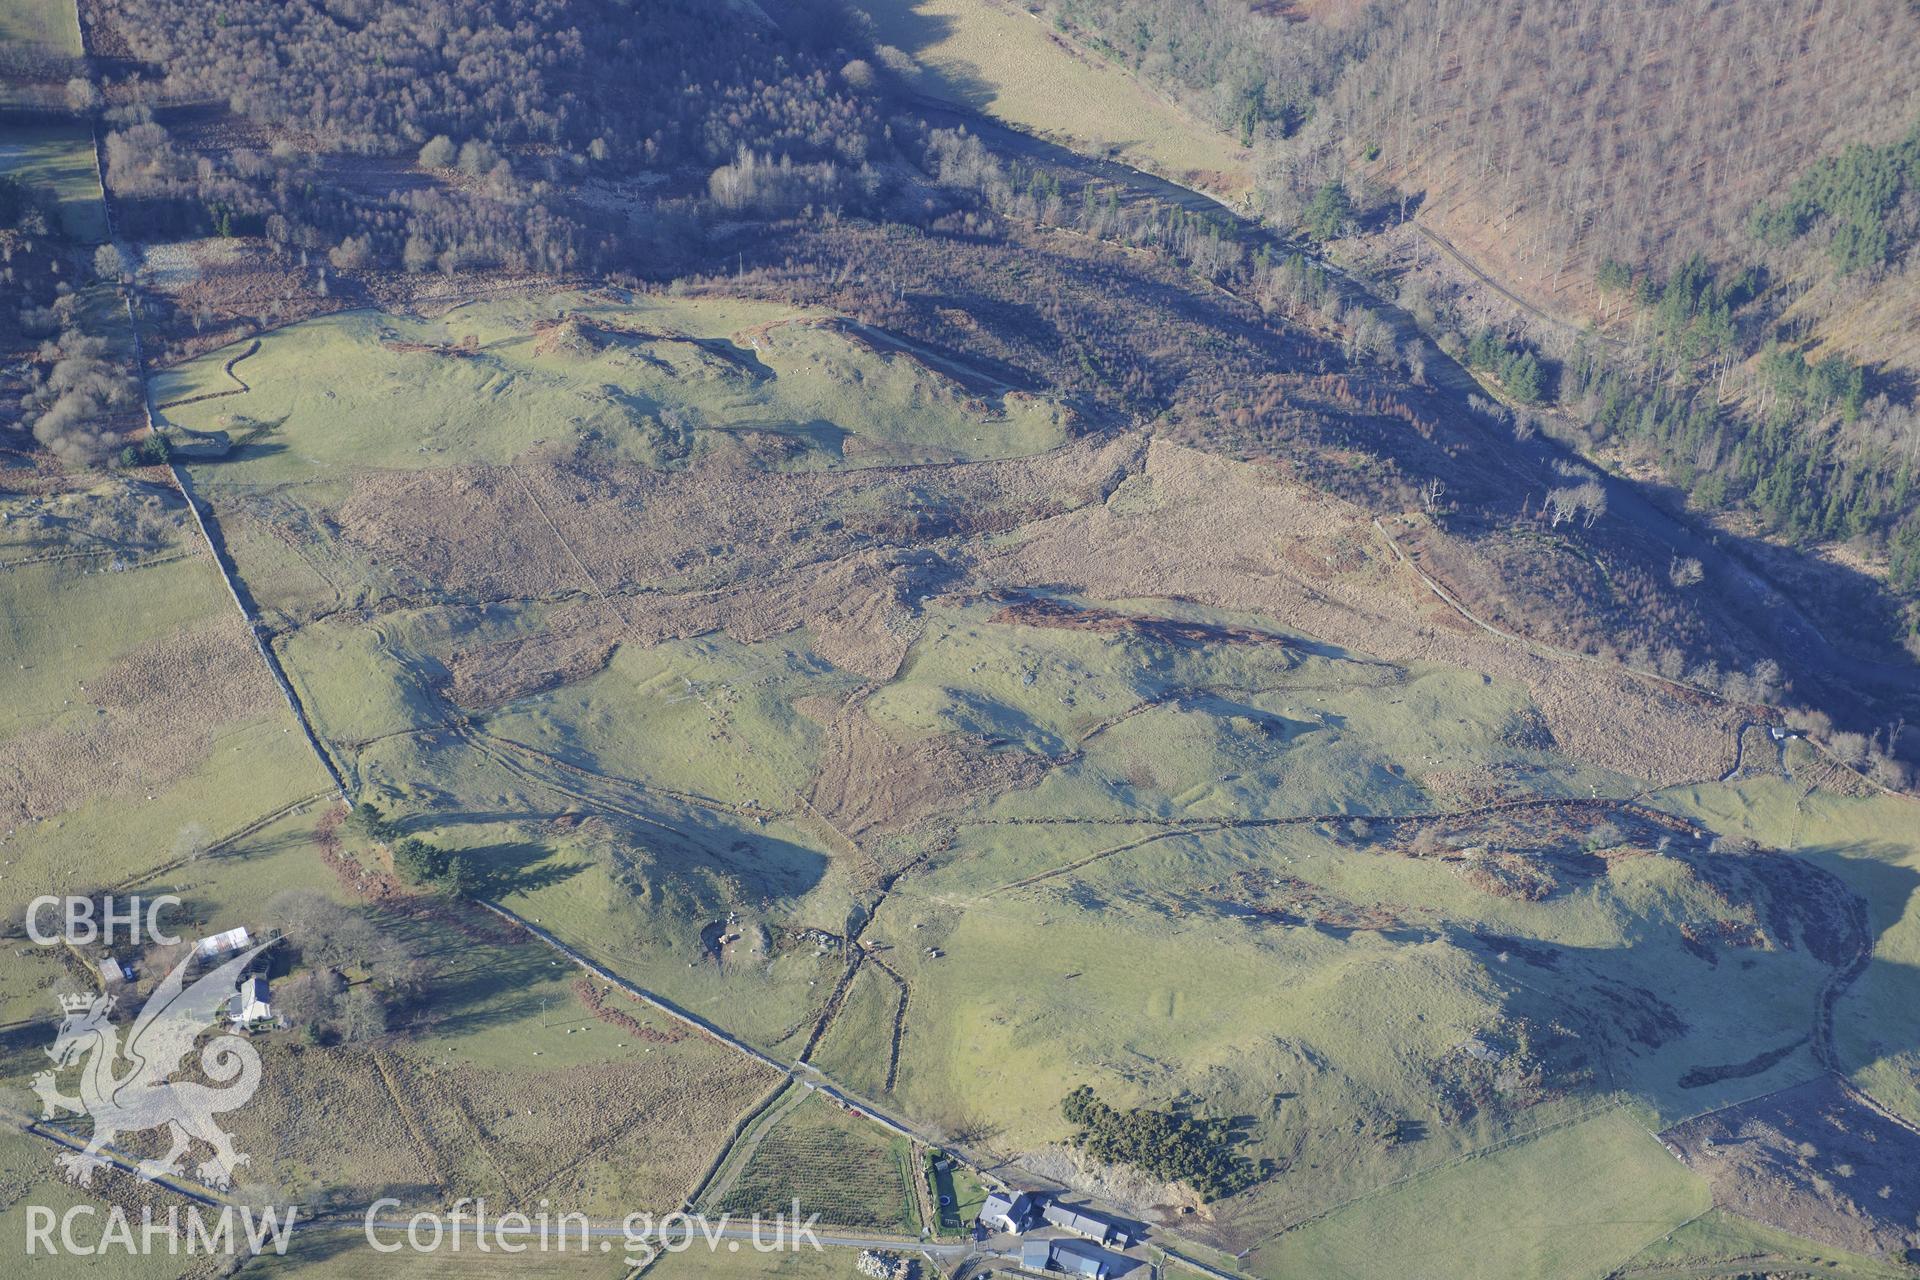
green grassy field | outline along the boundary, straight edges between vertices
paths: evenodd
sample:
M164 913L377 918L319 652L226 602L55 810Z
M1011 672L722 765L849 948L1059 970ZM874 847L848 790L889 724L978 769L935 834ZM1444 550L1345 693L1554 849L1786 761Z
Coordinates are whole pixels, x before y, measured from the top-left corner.
M85 244L95 244L106 240L105 215L90 132L79 124L11 123L0 126L0 173L32 186L47 189L55 201L66 233ZM35 7L33 0L0 0L0 32L4 32L7 12L29 11ZM72 22L71 9L67 10L67 22Z
M221 349L155 378L154 397L168 421L198 430L232 428L237 420L279 424L267 449L208 470L209 482L251 486L295 480L305 484L355 468L425 469L473 461L505 463L535 446L604 438L617 455L654 466L758 434L778 436L797 449L797 465L839 466L1024 455L1051 447L1064 439L1065 411L1053 402L1011 391L967 391L910 353L882 349L821 314L763 303L648 297L625 301L565 296L468 305L429 321L362 310L316 319L267 335L235 371L252 391L187 405L174 402L237 388L224 369L245 347Z
M1191 178L1224 195L1237 195L1250 184L1250 153L1140 84L1121 68L1068 47L1043 20L994 0L860 0L859 7L872 18L880 41L907 52L920 66L909 87L920 94L985 112L1007 123L1170 176Z
M869 964L856 977L841 1008L810 1060L819 1068L865 1097L881 1097L887 1090L887 1069L895 1016L901 996L898 987L885 975Z
M1706 1185L1663 1151L1653 1137L1627 1112L1613 1111L1484 1156L1473 1158L1377 1193L1278 1237L1248 1260L1251 1269L1260 1276L1398 1274L1500 1280L1507 1277L1603 1277L1658 1238L1712 1207Z
M43 44L70 56L79 56L82 50L74 5L64 0L0 0L0 42L17 42Z

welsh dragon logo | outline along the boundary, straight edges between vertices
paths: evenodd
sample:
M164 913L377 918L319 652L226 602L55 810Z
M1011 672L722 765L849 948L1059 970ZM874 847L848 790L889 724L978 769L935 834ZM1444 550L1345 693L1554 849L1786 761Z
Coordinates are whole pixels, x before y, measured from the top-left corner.
M189 985L184 982L191 955L174 968L142 1007L121 1045L119 1029L108 1020L114 996L67 995L59 998L64 1017L48 1055L57 1066L32 1080L47 1120L65 1112L92 1117L93 1131L85 1149L58 1157L69 1182L89 1186L94 1170L109 1162L102 1156L121 1134L166 1127L172 1142L164 1157L140 1161L136 1170L145 1181L183 1173L185 1156L194 1138L213 1148L212 1155L195 1168L199 1180L224 1190L249 1157L235 1150L231 1137L214 1122L214 1115L244 1106L260 1083L260 1058L255 1048L239 1035L218 1034L201 1048L198 1064L213 1084L168 1079L182 1069L204 1031L222 1020L248 963L272 940L234 957ZM57 1074L82 1061L78 1098L63 1095L56 1086Z

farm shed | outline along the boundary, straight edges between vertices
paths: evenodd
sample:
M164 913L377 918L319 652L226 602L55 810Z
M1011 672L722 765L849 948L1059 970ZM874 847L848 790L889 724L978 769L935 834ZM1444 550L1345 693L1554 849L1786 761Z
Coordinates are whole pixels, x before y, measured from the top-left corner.
M250 934L243 925L199 940L195 945L195 955L203 959L238 951L245 948L250 942Z
M1097 1280L1106 1280L1124 1274L1138 1265L1134 1260L1077 1240L1054 1238L1023 1242L1020 1257L1022 1269L1035 1272L1056 1271Z
M1068 1230L1101 1244L1115 1244L1124 1249L1132 1243L1132 1234L1128 1225L1056 1200L1049 1200L1042 1212L1042 1217L1048 1224Z

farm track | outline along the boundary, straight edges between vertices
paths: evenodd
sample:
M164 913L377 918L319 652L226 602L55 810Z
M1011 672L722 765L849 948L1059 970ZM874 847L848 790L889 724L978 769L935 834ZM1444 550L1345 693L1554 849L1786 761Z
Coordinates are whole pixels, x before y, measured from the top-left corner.
M885 884L887 869L865 849L817 808L809 796L797 789L789 788L789 792L800 807L857 859L863 861L876 884ZM752 755L752 747L740 741L730 728L727 719L689 678L682 675L682 680L689 695L699 701L717 732L744 755Z
M1489 275L1463 253L1447 238L1416 217L1411 222L1415 230L1441 252L1485 286L1524 313L1575 338L1594 338L1618 350L1625 350L1625 345L1616 339L1552 314L1521 297Z
M738 1117L726 1140L692 1184L681 1204L682 1211L691 1213L706 1195L713 1180L727 1164L737 1143L779 1099L786 1090L794 1087L795 1081L790 1075L778 1080Z
M734 1142L723 1148L714 1177L697 1193L710 1206L723 1200L731 1192L767 1135L806 1100L811 1091L797 1086L790 1080L782 1083L772 1104L756 1112ZM780 1093L786 1093L785 1100L777 1100Z
M656 829L688 843L699 844L693 835L651 814L604 796L588 793L541 774L538 769L496 748L497 740L481 730L463 724L453 729L453 733L474 750L499 765L514 777L583 804Z
M546 790L595 811L619 817L656 829L694 848L704 847L700 837L628 802L574 786L541 772L541 766L570 769L585 781L636 791L644 796L647 789L634 782L566 765L543 752L496 737L466 721L451 726L451 732L472 748L524 783ZM617 848L611 854L626 870L633 870L630 858ZM516 758L503 748L519 747L532 760Z
M491 744L520 756L537 760L544 765L587 783L640 794L666 796L686 805L736 817L789 817L787 813L731 804L715 797L642 783L617 775L603 773L564 760L548 752L494 733L462 720L461 726L485 738Z
M978 1170L997 1169L1036 1185L1044 1183L1007 1161L985 1160L954 1145L938 1143L873 1108L871 1104L846 1091L808 1063L787 1066L696 1016L630 983L556 939L551 934L498 904L482 902L481 906L521 928L575 964L627 992L631 996L703 1034L781 1072L783 1076L809 1084L840 1104L855 1108L898 1135L952 1151ZM1492 1154L1618 1107L1620 1103L1610 1102L1537 1130L1513 1136L1429 1169L1424 1169L1333 1206L1259 1241L1261 1245L1280 1235L1325 1217L1348 1204L1392 1190L1401 1185L1482 1156ZM1569 799L1506 802L1461 813L1487 812L1567 804L1578 807L1631 808L1669 818L1631 802ZM1161 1249L1169 1259L1217 1280L1240 1280L1236 1276L1162 1244ZM1257 1243L1236 1256L1244 1259L1259 1247ZM1831 999L1836 1001L1845 984L1836 984ZM850 1246L864 1243L855 1237L847 1237ZM1406 814L1385 821L1408 821ZM1361 815L1333 815L1343 820Z
M1749 721L1742 721L1734 730L1734 749L1733 758L1728 768L1717 780L1723 783L1731 781L1740 771L1743 763L1745 734L1753 724Z

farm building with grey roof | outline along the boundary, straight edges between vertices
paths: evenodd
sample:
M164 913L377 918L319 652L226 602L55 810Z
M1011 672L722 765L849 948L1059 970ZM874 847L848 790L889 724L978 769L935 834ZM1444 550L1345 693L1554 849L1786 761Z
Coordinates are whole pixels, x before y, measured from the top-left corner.
M1132 1230L1128 1225L1078 1207L1050 1199L1041 1212L1045 1223L1073 1232L1101 1244L1115 1244L1124 1249L1132 1243Z
M1135 1260L1078 1240L1062 1238L1031 1239L1022 1243L1020 1265L1025 1270L1038 1273L1057 1272L1099 1280L1109 1280L1134 1269L1138 1264Z

